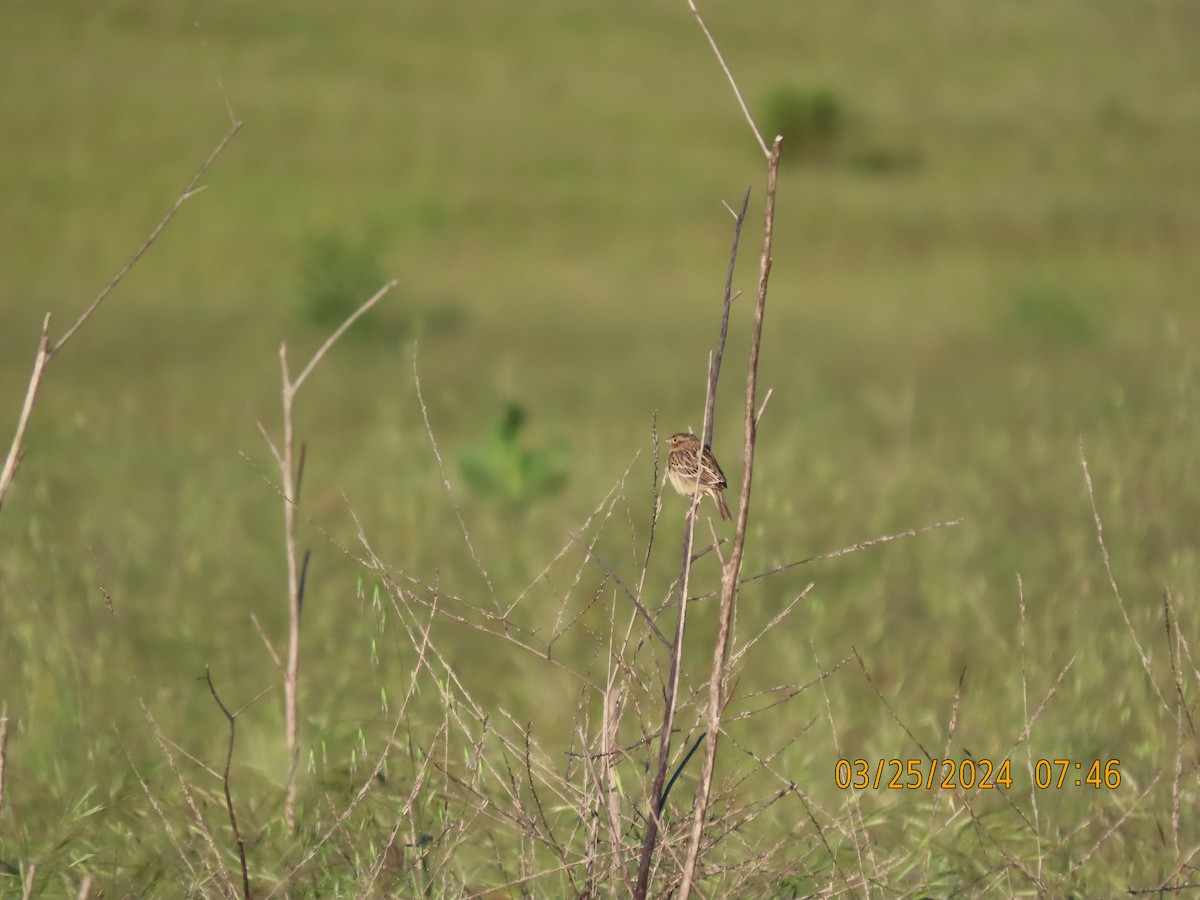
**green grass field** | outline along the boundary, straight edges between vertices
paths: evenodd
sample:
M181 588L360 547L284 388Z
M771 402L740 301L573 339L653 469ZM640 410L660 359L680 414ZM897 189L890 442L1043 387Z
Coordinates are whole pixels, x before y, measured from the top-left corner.
M512 773L525 728L556 779L585 778L578 729L592 735L611 648L633 613L623 589L573 541L576 534L629 586L641 578L654 500L654 439L702 423L706 359L717 337L735 204L752 187L713 442L733 489L740 483L745 367L760 245L764 163L717 63L683 0L605 4L203 4L11 2L0 20L0 458L16 425L44 313L60 335L135 250L224 133L232 115L244 124L164 234L48 369L15 483L0 512L0 703L9 718L0 819L0 896L222 896L238 863L219 778L229 733L202 675L240 712L231 776L254 896L577 896L582 821L564 796L540 796L548 826L495 813L532 792L536 767ZM719 819L699 887L706 896L1102 896L1200 885L1197 707L1200 567L1200 167L1200 16L1185 0L1002 5L949 0L762 3L700 6L764 131L792 96L802 109L785 138L760 387L774 390L760 427L745 575L942 521L960 523L781 572L742 589L735 648L759 633L811 581L814 589L740 660L718 767ZM249 617L285 645L287 598L278 476L254 420L279 434L279 343L297 371L349 310L393 276L399 285L334 347L297 396L297 439L307 442L299 541L311 553L302 636L299 832L282 825L287 765L279 675ZM1009 791L838 789L836 760L922 759L1012 759ZM629 747L658 727L666 656L652 641L626 654L636 680L620 742ZM642 595L657 608L678 574L685 501L665 495ZM691 603L682 692L690 704L707 685L716 600ZM1038 760L1119 761L1119 787L1034 786ZM633 749L616 767L635 843L657 741ZM428 619L444 679L423 668L405 591L448 604ZM788 134L812 96L833 107L832 124L807 143ZM671 833L685 833L698 770L688 766L670 798ZM805 684L850 658L827 678L759 716L775 689ZM677 720L679 756L704 723L691 705ZM718 588L713 555L696 562L693 595ZM1106 570L1080 455L1086 456L1115 585ZM390 576L362 566L356 518ZM448 495L421 412L414 369L453 493ZM497 429L513 406L527 421L514 446ZM509 625L554 662L499 636ZM461 713L479 740L443 730Z

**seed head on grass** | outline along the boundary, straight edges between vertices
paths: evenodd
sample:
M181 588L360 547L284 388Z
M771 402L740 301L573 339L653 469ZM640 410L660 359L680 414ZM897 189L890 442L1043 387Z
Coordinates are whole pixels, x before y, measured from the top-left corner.
M729 520L731 516L722 494L727 485L726 478L709 447L701 448L700 440L694 434L682 432L674 435L669 439L669 452L667 464L667 472L672 485L679 493L690 496L699 493L710 495L716 503L722 519Z

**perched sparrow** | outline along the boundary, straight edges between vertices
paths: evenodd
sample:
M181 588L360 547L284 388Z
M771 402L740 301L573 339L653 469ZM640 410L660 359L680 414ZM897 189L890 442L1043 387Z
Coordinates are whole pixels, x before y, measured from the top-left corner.
M723 519L730 519L731 515L721 494L727 486L726 478L711 451L706 447L701 451L700 440L692 433L677 433L668 440L670 449L667 462L667 470L671 483L679 493L691 496L698 492L712 496Z

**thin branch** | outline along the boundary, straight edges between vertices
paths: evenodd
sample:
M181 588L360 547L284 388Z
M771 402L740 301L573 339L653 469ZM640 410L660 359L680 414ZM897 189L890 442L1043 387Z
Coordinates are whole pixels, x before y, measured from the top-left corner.
M742 647L734 653L729 662L731 668L735 667L742 657L760 640L773 630L783 619L787 617L801 600L805 599L815 585L812 581L797 595L762 628L756 636L751 639Z
M352 324L368 311L384 296L398 284L398 279L391 279L371 297L358 307L327 339L315 353L291 385L293 393L298 389L332 346Z
M751 190L749 186L745 191L740 209L735 216L735 222L726 280L724 287L721 324L717 346L712 359L706 396L705 423L702 438L702 444L707 447L712 445L715 416L715 406L716 388L718 381L726 344L731 307L735 296L733 292L733 282L742 228L746 217Z
M765 156L770 159L772 152L768 147L757 127L739 88L715 40L707 27L696 6L694 0L688 0L688 4L705 36L730 84L740 107L757 141ZM687 889L685 885L683 898L686 898Z
M458 521L465 541L476 567L483 577L491 595L494 606L498 606L494 584L472 541L462 513L455 499L442 457L438 448L426 405L422 395L416 354L414 349L413 366L413 375L416 392L433 452L439 468L447 494Z
M285 668L281 659L259 621L255 613L251 612L250 618L256 630L273 661L281 673L285 672Z
M57 354L79 329L93 314L110 293L126 276L150 248L173 219L185 202L204 189L199 183L215 160L241 128L241 121L232 120L229 130L198 169L163 217L142 244L102 290L76 321L53 346L51 355Z
M670 647L671 643L657 625L648 611L634 593L606 562L602 559L585 543L573 532L568 532L569 537L583 550L592 561L602 568L605 572L630 600L639 614L664 646Z
M2 470L0 470L0 507L1 507L24 453L23 440L41 384L45 367L51 355L48 344L48 333L51 316L47 313L44 319L33 368L15 433Z
M652 422L653 470L651 483L652 495L652 503L648 538L637 587L637 597L642 597L656 535L658 519L661 511L661 491L666 482L659 483L660 451L657 424L657 408L652 414Z
M258 431L267 445L278 467L282 467L283 461L281 454L266 428L260 418L254 417L254 422Z
M769 388L755 416L756 427L760 422L768 404L773 394L773 388Z
M919 535L929 531L961 524L965 520L958 519L939 522L926 526L910 528L904 531L881 536L856 543L836 550L830 551L785 564L740 580L739 587L746 584L790 569L817 561L835 558L900 539Z
M238 825L230 789L230 772L236 737L236 714L230 712L216 691L209 667L205 666L205 678L212 696L229 723L229 739L224 769L222 775L222 782L228 815L237 846L242 878L243 897L247 900L251 898L245 847L245 842L241 835Z
M164 216L139 247L64 334L51 347L48 336L50 313L45 316L37 353L17 427L0 475L0 508L3 503L24 453L23 439L42 381L45 368L50 359L61 350L144 255L175 216L184 203L202 189L197 186L212 164L241 127L241 123L231 117L231 127L195 173Z
M688 588L693 557L692 553L696 512L703 495L698 489L694 494L687 514L682 552L683 558L679 585L679 608L674 639L670 645L668 686L665 699L658 760L651 793L652 800L642 845L634 898L646 898L649 887L649 873L659 828L659 810L654 808L663 794L670 757L670 742L674 721L685 629ZM727 337L730 311L734 296L732 285L741 232L751 191L747 188L740 211L736 216L723 302L722 322L717 348L710 358L701 442L697 450L697 474L701 470L703 449L711 445L714 425L716 391Z

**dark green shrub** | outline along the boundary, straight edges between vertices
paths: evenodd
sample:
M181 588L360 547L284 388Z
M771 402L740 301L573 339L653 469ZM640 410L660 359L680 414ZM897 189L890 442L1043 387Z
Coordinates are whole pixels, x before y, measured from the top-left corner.
M1100 336L1101 326L1097 316L1099 311L1095 302L1088 303L1058 289L1045 287L1036 287L1020 290L1000 319L999 331L1011 340L1028 343L1063 345L1081 345L1090 343Z
M301 267L300 301L302 314L310 323L326 328L336 327L378 290L387 280L376 249L368 241L353 241L340 234L326 233L314 237L308 243ZM359 330L363 324L360 320L354 327Z
M842 105L835 93L827 88L800 88L790 85L777 85L768 91L764 104L762 122L767 140L776 135L783 135L783 158L825 159L832 155L843 129L845 116Z
M482 495L489 495L515 505L526 504L556 493L566 481L567 447L561 440L545 448L530 448L521 444L520 433L525 421L525 410L519 403L508 402L500 419L487 435L462 454L459 460L460 471L469 489Z

